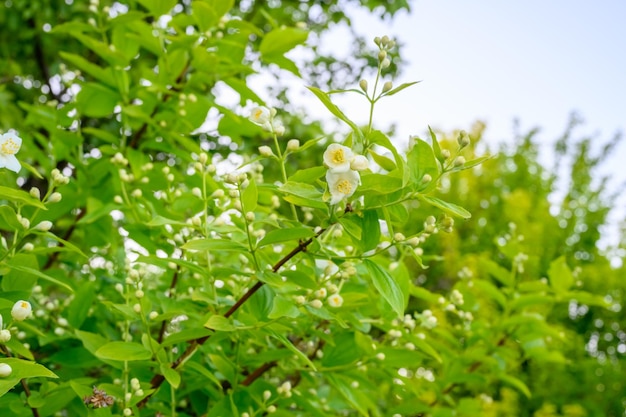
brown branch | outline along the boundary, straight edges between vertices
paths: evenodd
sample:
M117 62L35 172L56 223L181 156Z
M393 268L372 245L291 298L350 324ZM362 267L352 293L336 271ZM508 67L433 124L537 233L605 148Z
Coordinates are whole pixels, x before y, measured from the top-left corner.
M171 369L177 369L194 354L198 347L202 345L210 338L212 334L189 341L186 349L170 366ZM327 229L321 229L313 237L301 242L290 252L276 263L271 270L277 273L279 269L300 252L304 252L309 245ZM227 318L231 316L255 293L265 284L261 281L257 281L254 286L247 291L223 316ZM136 406L140 408L145 406L150 398L155 393L165 380L164 376L156 373L150 382L153 392L140 401Z
M243 380L240 385L248 386L252 384L252 383L266 372L276 366L278 362L276 361L270 361L272 362L267 362L263 364L258 368L256 369Z
M144 122L140 128L135 133L132 137L129 143L128 147L135 149L138 147L140 141L145 134L147 130L148 126L148 122ZM187 73L189 69L189 61L187 63L175 81L175 84L179 84L183 79ZM174 94L167 93L163 96L161 104L165 104L172 96ZM149 117L149 119L153 119L157 113L159 109L159 105L156 105ZM175 86L171 88L171 91L175 93L181 91L180 87Z

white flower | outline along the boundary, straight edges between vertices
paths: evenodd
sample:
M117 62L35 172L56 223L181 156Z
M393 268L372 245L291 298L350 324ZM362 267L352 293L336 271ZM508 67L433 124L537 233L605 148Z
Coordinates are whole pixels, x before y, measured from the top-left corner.
M337 173L349 171L351 162L354 157L354 155L351 149L345 146L334 143L329 145L323 155L324 164L332 171Z
M4 378L10 376L12 372L12 370L11 366L5 363L0 363L0 377Z
M330 170L326 173L326 178L331 196L330 204L335 205L344 199L353 195L359 183L360 176L357 172L349 170L345 172L337 172Z
M268 108L260 106L261 107L256 107L252 109L251 114L250 112L249 120L257 124L264 126L269 122L270 118L270 111Z
M343 303L343 298L338 294L332 294L327 298L327 302L329 306L337 308L337 307L341 307Z
M0 136L0 168L6 167L8 169L17 173L20 170L21 166L15 155L19 150L23 141L15 133L9 132Z
M14 319L18 321L22 321L31 316L32 312L32 308L31 304L27 301L19 300L14 305L11 311L11 314Z
M352 170L361 171L368 169L369 165L369 162L365 156L361 155L356 155L352 160L350 164L350 167Z

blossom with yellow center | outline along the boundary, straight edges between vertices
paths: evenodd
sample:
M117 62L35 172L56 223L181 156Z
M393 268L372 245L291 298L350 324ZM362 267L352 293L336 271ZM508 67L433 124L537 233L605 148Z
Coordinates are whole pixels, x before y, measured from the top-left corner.
M32 308L31 304L27 301L19 300L14 305L11 311L12 318L18 321L22 321L31 316L32 312Z
M23 140L14 133L10 132L0 135L0 168L5 167L10 170L15 172L19 172L21 165L15 156L15 155L19 150Z
M352 150L348 147L334 143L329 145L323 155L324 164L328 167L330 171L337 172L345 172L350 170L350 165L354 157Z
M327 298L327 302L329 306L337 308L342 306L343 302L343 298L338 294L333 294Z
M350 170L343 172L338 172L331 170L327 171L326 178L331 196L330 204L336 204L344 199L353 195L358 185L360 178L357 172Z

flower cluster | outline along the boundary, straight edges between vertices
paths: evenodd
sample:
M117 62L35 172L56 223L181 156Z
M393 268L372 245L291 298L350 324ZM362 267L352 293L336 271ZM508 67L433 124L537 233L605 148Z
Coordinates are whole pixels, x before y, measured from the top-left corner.
M259 106L252 109L249 118L250 121L277 135L277 136L281 136L285 133L285 129L281 122L275 119L276 111L275 109L269 109L263 106Z
M6 168L17 173L20 170L21 166L15 155L19 150L22 143L22 139L12 132L11 132L0 135L0 168Z
M326 150L323 155L323 160L326 167L328 167L326 178L331 196L330 204L336 204L344 199L353 195L360 181L360 177L358 172L368 168L368 161L366 157L362 155L355 155L351 149L340 144L332 143Z

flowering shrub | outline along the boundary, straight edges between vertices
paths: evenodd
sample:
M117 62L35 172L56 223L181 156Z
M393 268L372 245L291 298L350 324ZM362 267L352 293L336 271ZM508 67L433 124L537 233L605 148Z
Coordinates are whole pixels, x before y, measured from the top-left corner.
M288 52L307 41L308 31L300 25L257 24L240 18L233 2L200 1L140 1L132 4L91 2L86 10L76 3L70 18L44 30L58 43L68 43L55 59L63 61L39 88L50 96L21 101L0 140L0 277L0 314L12 321L0 324L0 413L4 415L119 416L402 415L479 415L487 411L503 384L530 398L529 386L517 375L520 361L537 353L537 346L558 332L537 314L537 299L558 303L574 298L603 307L603 299L573 288L574 277L563 257L551 262L546 283L536 280L525 288L516 280L526 260L518 257L509 270L487 259L453 287L425 288L422 273L445 252L426 249L459 223L472 222L470 212L440 193L455 184L455 174L480 175L479 165L489 157L476 157L468 134L461 132L454 142L440 140L431 130L428 141L413 136L407 149L375 126L375 104L416 83L395 86L389 79L397 44L386 36L374 40L372 79L359 81L359 88L326 92L312 85L309 90L349 132L320 134L293 114L268 106L247 83L258 62L300 75ZM361 127L330 100L336 93L359 94L371 105L368 124ZM240 107L227 108L216 103L214 94L223 83L240 95ZM544 357L564 359L543 343ZM479 270L484 276L468 279Z

